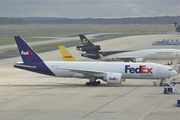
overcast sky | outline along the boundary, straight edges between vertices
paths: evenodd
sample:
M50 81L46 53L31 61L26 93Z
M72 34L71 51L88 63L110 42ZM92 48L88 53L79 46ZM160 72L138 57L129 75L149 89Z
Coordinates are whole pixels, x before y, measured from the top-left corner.
M138 17L159 16L175 16L180 15L180 0L0 0L0 17L58 17L79 18L112 18L133 17Z

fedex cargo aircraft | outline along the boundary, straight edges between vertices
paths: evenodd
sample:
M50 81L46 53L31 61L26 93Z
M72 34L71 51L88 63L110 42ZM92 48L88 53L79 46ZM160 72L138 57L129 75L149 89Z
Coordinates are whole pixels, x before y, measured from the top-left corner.
M177 74L175 70L170 67L164 65L152 63L129 63L107 62L80 62L52 61L43 61L29 45L19 36L14 36L16 42L21 56L23 61L24 62L18 62L14 64L14 67L21 69L27 70L29 71L43 74L58 77L69 77L82 78L86 78L90 81L86 83L87 87L89 85L97 86L95 85L100 84L100 81L96 81L97 79L101 79L109 84L121 84L122 79L130 78L133 79L157 79L168 78L173 76Z
M95 45L88 39L83 35L79 35L80 38L83 44L83 46L77 46L77 50L79 50L85 52L81 54L81 56L86 57L93 59L104 61L119 61L130 62L128 61L135 62L142 62L148 60L171 60L171 62L168 62L168 64L172 64L172 61L172 60L180 58L180 50L174 49L157 49L139 50L130 50L112 51L98 51L101 50L100 45Z

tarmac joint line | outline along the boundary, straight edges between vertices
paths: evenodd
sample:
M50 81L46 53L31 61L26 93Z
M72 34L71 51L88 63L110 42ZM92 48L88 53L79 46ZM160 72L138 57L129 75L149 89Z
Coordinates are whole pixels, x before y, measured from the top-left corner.
M146 113L138 120L141 120L142 119L154 109L157 107L155 106L153 107ZM154 113L154 112L153 111L153 113Z

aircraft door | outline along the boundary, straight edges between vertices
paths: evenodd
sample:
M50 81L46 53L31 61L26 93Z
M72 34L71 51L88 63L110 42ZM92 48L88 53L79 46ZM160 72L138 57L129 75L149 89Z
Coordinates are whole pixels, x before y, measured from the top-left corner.
M179 57L179 52L177 50L176 54L176 57Z
M169 71L168 73L167 69L161 69L159 66L157 69L157 77L163 78L161 77L167 78L169 75Z

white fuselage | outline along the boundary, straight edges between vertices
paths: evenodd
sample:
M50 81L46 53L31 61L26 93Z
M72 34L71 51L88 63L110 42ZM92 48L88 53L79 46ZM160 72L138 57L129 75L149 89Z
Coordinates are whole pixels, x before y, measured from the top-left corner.
M148 50L142 50L130 52L126 52L112 55L107 56L106 58L115 58L124 57L128 56L129 57L131 56L137 58L143 58L143 60L171 60L180 58L180 50L174 49L150 49Z
M128 63L108 62L67 62L49 61L44 61L44 62L46 65L56 76L61 77L71 77L84 78L88 78L90 74L91 76L93 75L97 77L102 77L107 73L120 73L122 74L122 78L144 79L153 79L168 78L177 74L175 70L174 70L170 67L163 65L152 63Z

